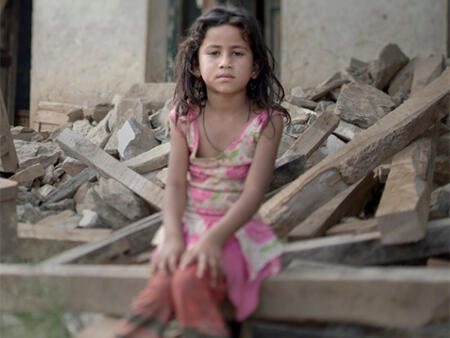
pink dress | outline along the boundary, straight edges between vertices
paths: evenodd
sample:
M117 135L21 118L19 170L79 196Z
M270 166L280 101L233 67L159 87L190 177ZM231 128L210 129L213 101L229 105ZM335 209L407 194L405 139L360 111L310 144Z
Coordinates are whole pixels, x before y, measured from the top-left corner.
M192 109L187 116L180 117L176 125L177 129L185 136L189 150L187 204L183 219L183 230L187 247L197 241L202 234L219 220L239 197L243 189L244 183L255 153L257 143L264 125L268 118L268 114L265 110L252 116L243 128L238 138L225 150L215 158L197 158L198 144L199 144L198 121ZM281 267L281 258L282 248L281 244L269 227L263 223L257 212L251 219L230 238L223 248L224 270L228 292L228 297L236 309L236 318L241 321L251 314L256 308L258 304L260 283L263 278L278 273ZM153 244L160 244L163 240L163 231L161 227L153 239ZM168 117L175 122L175 112L173 109Z

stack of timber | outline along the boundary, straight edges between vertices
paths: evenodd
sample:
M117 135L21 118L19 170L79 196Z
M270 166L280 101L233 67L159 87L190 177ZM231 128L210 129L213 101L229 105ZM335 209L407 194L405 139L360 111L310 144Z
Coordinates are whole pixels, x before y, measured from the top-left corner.
M368 63L353 59L347 69L334 75L313 89L293 88L285 103L292 116L292 125L285 128L271 185L259 213L284 243L283 272L262 282L259 308L240 328L240 337L445 337L448 333L450 298L450 233L449 114L450 72L443 57L407 58L396 45L390 44L381 51L379 59ZM169 151L167 118L173 84L139 84L110 104L98 108L104 112L93 119L95 108L76 113L72 121L64 121L50 133L14 127L11 132L18 158L16 168L8 170L2 157L0 188L0 208L11 210L11 205L17 204L17 212L1 222L1 238L9 236L18 240L3 243L0 270L1 311L28 311L56 306L64 311L104 313L107 317L79 333L79 337L102 336L98 332L105 324L110 335L120 316L125 314L132 299L147 284L150 241L161 223L161 208ZM123 137L125 128L134 132L136 142ZM14 257L28 260L34 264L10 264ZM223 312L232 319L232 309L227 303ZM33 158L26 149L37 149Z

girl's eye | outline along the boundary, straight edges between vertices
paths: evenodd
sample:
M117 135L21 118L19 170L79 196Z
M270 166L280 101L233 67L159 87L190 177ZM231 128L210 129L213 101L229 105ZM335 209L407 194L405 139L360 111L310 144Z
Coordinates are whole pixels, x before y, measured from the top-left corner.
M236 51L232 53L237 56L241 56L244 54L242 52Z
M218 51L210 51L209 53L208 51L208 55L216 56L220 54L219 53Z

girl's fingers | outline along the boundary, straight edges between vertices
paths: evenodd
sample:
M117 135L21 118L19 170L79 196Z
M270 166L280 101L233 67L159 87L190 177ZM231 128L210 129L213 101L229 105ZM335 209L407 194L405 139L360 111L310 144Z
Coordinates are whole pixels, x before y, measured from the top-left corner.
M174 255L172 255L169 259L169 269L171 273L174 273L176 269L177 263L177 257Z
M181 261L180 268L184 269L192 263L194 256L192 252L192 250L187 250L183 255Z
M206 264L207 262L206 257L204 254L200 254L197 260L198 261L197 270L197 276L198 278L202 278L205 272L206 268Z

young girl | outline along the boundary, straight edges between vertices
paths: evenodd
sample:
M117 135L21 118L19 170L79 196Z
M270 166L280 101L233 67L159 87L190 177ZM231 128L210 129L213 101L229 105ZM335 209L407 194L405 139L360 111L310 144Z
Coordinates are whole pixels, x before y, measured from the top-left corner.
M151 277L147 285L134 302L130 316L119 328L119 337L160 337L165 325L175 316L182 331L182 337L228 337L228 331L221 315L220 305L226 295L236 309L236 320L243 320L253 312L258 304L259 287L262 279L279 272L281 264L281 245L270 229L260 219L257 212L270 181L283 126L283 118L290 119L288 112L279 105L285 92L273 72L274 60L266 46L258 24L245 10L233 7L216 7L198 19L191 28L190 35L180 46L176 61L177 83L174 98L175 107L169 115L171 122L171 149L163 212L163 225L153 240L160 247L152 254Z

